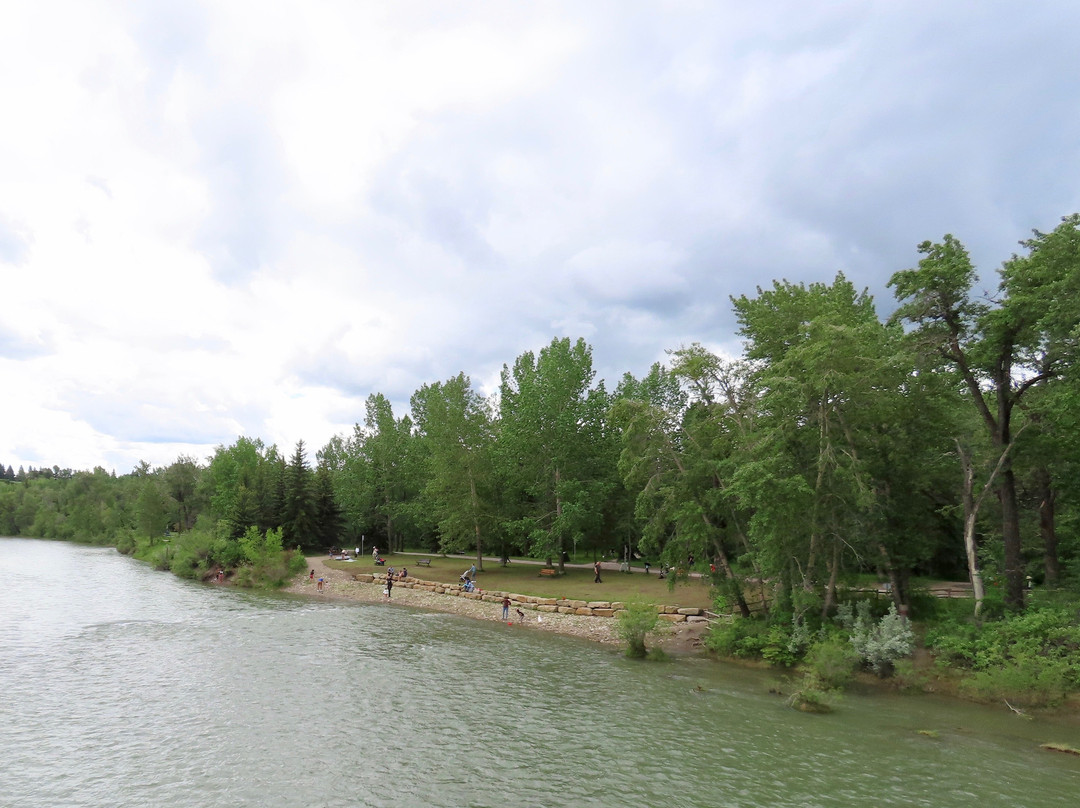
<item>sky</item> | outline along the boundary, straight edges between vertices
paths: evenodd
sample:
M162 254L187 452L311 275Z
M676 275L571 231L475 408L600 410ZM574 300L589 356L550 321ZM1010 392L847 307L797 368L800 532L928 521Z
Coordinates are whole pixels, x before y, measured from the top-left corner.
M502 366L561 337L585 338L609 390L626 371L639 377L671 350L697 341L721 354L741 352L731 300L778 281L830 283L839 272L873 295L883 318L894 304L888 277L918 263L917 244L953 233L968 247L990 291L999 266L1035 228L1046 231L1080 207L1080 74L1074 46L1080 32L1080 4L1069 2L904 2L588 1L360 0L198 1L8 0L0 33L0 465L129 471L141 460L163 467L184 454L202 460L243 434L290 451L302 438L310 454L364 418L366 397L382 392L402 417L417 388L465 372L483 393L495 392Z

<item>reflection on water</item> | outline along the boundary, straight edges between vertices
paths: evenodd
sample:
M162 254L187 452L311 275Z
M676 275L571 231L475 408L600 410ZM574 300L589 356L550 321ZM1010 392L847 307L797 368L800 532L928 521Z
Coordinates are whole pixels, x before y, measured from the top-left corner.
M0 542L0 761L0 803L23 806L499 806L620 806L1075 805L1080 789L1080 759L1039 750L1045 740L1080 746L1080 730L1046 720L1022 721L1002 711L936 699L849 695L833 716L810 716L791 711L767 691L773 677L700 660L655 664L626 661L614 650L496 622L479 622L388 606L323 603L186 583L104 549L4 538Z

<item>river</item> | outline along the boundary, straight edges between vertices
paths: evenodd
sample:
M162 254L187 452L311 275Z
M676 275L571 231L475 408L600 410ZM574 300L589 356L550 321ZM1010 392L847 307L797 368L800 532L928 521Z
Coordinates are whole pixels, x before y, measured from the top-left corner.
M831 716L796 713L768 691L775 676L698 659L654 664L627 660L611 648L522 628L382 605L328 603L184 582L106 549L23 539L0 539L0 805L43 808L144 806L377 807L680 806L1074 806L1080 803L1080 758L1038 748L1047 741L1080 747L1080 727L1055 719L1022 720L1007 711L931 697L849 693Z

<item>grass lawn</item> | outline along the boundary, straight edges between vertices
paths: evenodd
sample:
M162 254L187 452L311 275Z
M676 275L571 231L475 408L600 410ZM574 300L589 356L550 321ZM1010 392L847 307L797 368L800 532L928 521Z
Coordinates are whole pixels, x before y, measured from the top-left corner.
M477 586L483 590L501 590L519 594L593 601L637 601L681 607L711 608L710 586L698 579L679 583L670 591L667 580L658 580L656 575L647 575L640 571L629 574L604 569L601 584L593 583L593 570L568 567L565 574L553 578L541 576L539 565L512 562L506 567L490 561L477 576ZM455 584L472 562L466 559L431 556L431 567L416 566L417 556L390 555L386 562L397 570L405 566L412 577ZM387 567L373 565L368 558L357 562L326 561L328 566L356 573L385 573Z

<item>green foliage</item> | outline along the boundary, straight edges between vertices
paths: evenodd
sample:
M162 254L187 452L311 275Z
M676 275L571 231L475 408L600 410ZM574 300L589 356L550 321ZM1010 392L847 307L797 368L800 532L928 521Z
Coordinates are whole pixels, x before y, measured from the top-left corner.
M735 618L731 622L719 624L713 627L705 639L705 647L721 656L749 659L761 659L779 667L790 667L799 660L799 649L793 641L793 632L789 625L784 623L769 623L761 619L751 618Z
M761 647L761 655L762 659L777 667L792 667L800 658L798 647L793 641L793 633L791 628L784 624L776 623L770 625Z
M659 620L659 616L655 606L643 603L631 603L618 614L616 630L619 637L627 643L626 656L633 658L644 658L647 654L645 642L646 636L655 630Z
M825 689L843 689L852 681L855 671L860 663L859 655L848 640L840 636L833 634L813 644L807 654L805 659L808 670Z
M839 699L839 693L824 686L813 673L808 673L803 679L799 688L788 698L788 705L799 711L818 714L826 714L832 712L834 703Z
M969 696L986 700L1005 698L1030 706L1042 706L1059 702L1065 692L1080 688L1080 627L1075 621L1075 605L1072 610L1058 607L1035 608L1022 615L1009 615L1000 620L979 625L969 622L949 622L928 630L925 645L934 652L939 663L973 671L962 686Z
M256 526L250 526L239 541L245 560L252 565L260 565L277 561L282 554L283 534L283 529L269 530L262 534Z
M1004 699L1012 704L1027 707L1048 707L1060 704L1071 687L1075 688L1076 667L1063 660L1046 659L1038 657L1023 656L1009 661L1002 666L981 670L960 684L961 692L974 699L987 702Z

